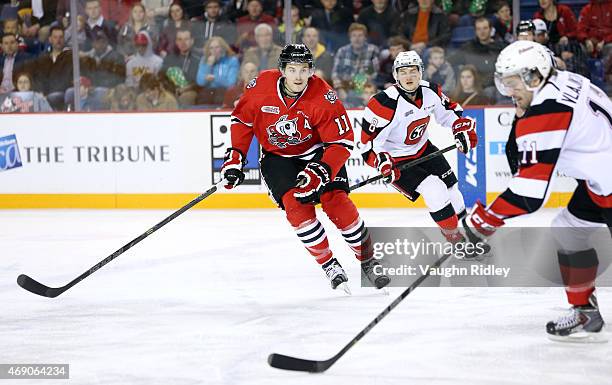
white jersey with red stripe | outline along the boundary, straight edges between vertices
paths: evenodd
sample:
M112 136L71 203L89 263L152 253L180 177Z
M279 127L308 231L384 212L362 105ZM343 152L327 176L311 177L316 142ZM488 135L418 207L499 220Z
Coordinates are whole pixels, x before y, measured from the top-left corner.
M511 180L507 189L490 205L489 210L500 217L505 218L533 212L543 204L550 192L550 183L556 169L563 174L578 180L585 180L591 193L604 197L612 194L612 109L612 103L603 91L582 76L566 71L559 71L551 77L541 89L535 92L530 106L523 117L516 121L516 142L519 153L519 171Z
M361 140L364 145L364 157L368 158L370 153L389 152L394 159L417 154L428 142L429 134L428 130L431 117L433 114L438 124L450 128L453 122L461 116L463 111L461 107L446 96L439 85L425 81L421 81L416 93L414 102L397 84L373 96L368 103L364 111Z

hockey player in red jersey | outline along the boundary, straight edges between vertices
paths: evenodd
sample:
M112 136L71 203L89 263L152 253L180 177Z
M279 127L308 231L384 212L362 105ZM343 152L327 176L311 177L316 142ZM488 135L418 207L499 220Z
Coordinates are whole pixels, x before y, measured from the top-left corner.
M345 165L353 146L354 138L352 128L345 109L335 93L326 82L314 75L313 56L306 46L301 44L288 44L283 50L279 58L279 70L264 71L246 86L246 90L232 113L231 136L231 147L227 149L222 173L228 189L234 188L244 181L243 168L250 143L255 135L262 149L262 156L260 160L261 172L270 196L285 213L288 221L308 251L322 267L334 289L340 285L347 291L347 275L330 250L325 230L316 217L315 204L320 202L323 210L339 230L347 243L354 252L366 276L379 289L389 284L389 278L383 275L373 275L373 268L378 263L373 257L368 231L355 206L348 196L349 188Z
M458 220L465 215L465 206L462 194L458 188L458 181L449 164L443 156L436 157L419 165L402 172L395 168L398 162L414 159L430 154L439 149L429 141L428 128L432 114L441 126L451 128L458 148L461 152L466 153L477 144L474 120L462 117L463 108L443 94L441 86L422 80L423 68L422 60L415 51L400 52L393 63L393 75L396 80L395 84L371 98L364 112L361 141L364 145L363 157L368 164L378 170L391 185L413 202L422 195L433 219L437 223L446 239L454 243L464 241L464 236L458 231Z
M558 260L566 289L567 298L572 307L569 314L547 324L546 329L550 338L555 340L584 342L605 340L603 331L604 326L595 295L594 283L599 263L596 250L587 242L592 229L604 227L612 228L612 174L607 166L612 164L612 104L604 92L582 76L566 71L558 71L553 68L547 51L539 44L527 41L518 41L505 48L496 61L496 85L501 94L512 97L519 108L525 110L524 115L515 121L515 147L518 153L510 157L519 163L510 165L517 170L505 191L486 208L478 202L462 222L466 230L483 239L491 236L507 219L534 212L542 206L550 191L550 181L556 170L577 180L578 184L568 204L553 221L558 245Z

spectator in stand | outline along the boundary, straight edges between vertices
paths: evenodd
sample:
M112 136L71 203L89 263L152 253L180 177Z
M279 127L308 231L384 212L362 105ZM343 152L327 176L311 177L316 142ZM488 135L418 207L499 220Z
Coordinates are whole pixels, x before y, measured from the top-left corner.
M291 43L297 43L302 33L305 26L305 23L300 14L300 9L296 5L292 5L291 8L292 35L291 39ZM279 41L285 41L285 25L283 22L278 28L278 30L280 37Z
M131 87L135 88L138 87L141 77L147 73L157 75L162 66L163 59L153 53L152 44L151 40L147 32L140 32L135 35L134 42L136 49L136 54L129 59L126 64L126 84Z
M576 18L570 7L560 4L553 0L539 0L540 9L533 14L533 19L542 19L546 24L549 38L552 45L560 44L564 45L568 45L571 39L575 39L578 26Z
M240 78L237 84L227 89L224 96L223 101L223 108L234 108L237 103L239 99L242 95L247 84L258 75L257 67L254 63L246 62L242 64L240 71Z
M117 48L118 52L128 58L135 54L134 37L137 33L143 31L148 33L155 47L158 40L158 35L155 28L150 24L145 7L141 3L137 3L132 6L128 22L121 27L118 34L118 43Z
M103 109L101 102L101 97L95 94L93 86L91 81L89 78L81 76L79 80L80 106L79 111L83 112L98 111ZM69 92L67 91L65 95L65 102L68 111L76 110L72 104L74 101L74 87L72 87Z
M164 89L158 78L153 73L145 73L140 80L139 85L140 94L136 98L137 111L174 111L178 109L178 104L176 98L171 93Z
M362 95L362 106L366 106L368 103L371 97L378 93L378 88L372 83L368 82L364 85Z
M246 50L243 57L243 62L249 62L253 63L258 67L258 71L262 71L268 69L278 68L278 59L283 48L273 43L273 31L269 24L259 24L255 29L255 34L256 46Z
M385 46L389 37L392 35L392 29L399 21L399 15L389 4L389 0L372 0L372 5L365 8L360 12L358 17L357 22L365 25L368 29L368 39L369 43L374 44L380 47Z
M202 0L180 0L185 12L187 20L201 18L204 12L204 4Z
M235 85L238 79L240 64L234 52L221 37L213 37L207 41L204 47L204 54L200 62L197 74L196 82L202 88L198 95L197 104L220 105L223 103L223 96L226 90Z
M51 27L49 41L51 47L50 51L42 55L37 59L29 64L33 70L31 72L34 76L34 89L42 92L47 98L54 110L59 111L64 110L64 96L67 89L72 87L73 81L72 51L65 46L64 31L60 26ZM85 59L81 57L80 62L81 74L88 75L89 68Z
M114 112L119 112L136 111L136 96L132 88L129 87L124 84L119 84L108 93L104 100L106 104L110 106L110 110Z
M559 57L555 56L554 52L550 49L547 43L548 41L546 30L546 24L540 19L536 19L532 20L521 20L517 26L517 40L525 40L540 43L546 47L554 63L554 68L561 70L565 70L566 68L565 62Z
M310 26L317 28L321 34L321 41L326 47L329 52L335 52L340 47L348 43L347 35L347 31L354 19L350 10L339 5L337 0L320 0L323 7L322 10L318 8L312 11Z
M187 29L179 29L176 34L176 41L177 53L168 54L164 59L162 70L173 84L175 94L178 98L179 103L184 106L194 105L197 96L196 85L196 79L201 56L195 53L193 49L194 43L191 30ZM170 68L176 68L174 70L169 73ZM177 71L181 74L172 74ZM178 78L185 79L179 82Z
M145 7L147 11L147 16L149 21L156 27L158 32L159 32L163 24L169 13L169 8L173 0L141 0L141 2Z
M159 54L163 57L170 53L174 53L176 49L175 43L176 39L176 31L179 29L192 29L191 21L185 19L185 14L182 5L176 1L170 5L168 19L164 22L162 30L160 34L159 43Z
M0 112L4 113L21 112L52 112L53 110L46 99L41 93L35 92L32 89L32 78L30 74L26 72L20 72L15 78L16 90L5 97L0 104Z
M32 55L37 55L36 49L33 45L32 39L28 39L24 38L21 34L21 26L19 22L18 18L11 18L3 20L3 34L15 34L17 41L18 50L22 52L26 52Z
M125 23L129 16L129 8L136 0L99 0L100 13L103 14L109 20L111 20L115 23L121 25ZM56 16L60 22L65 18L69 17L70 13L70 6L71 0L58 0ZM87 0L77 0L77 13L81 15L87 15L86 6ZM44 0L45 3L48 0Z
M444 93L448 94L454 90L456 82L453 67L445 60L445 52L443 48L439 47L432 47L428 50L429 54L427 66L423 74L423 79L437 84L441 85Z
M385 89L391 86L396 82L393 76L393 64L396 57L401 52L410 50L410 42L405 37L397 35L389 38L388 43L389 48L380 53L380 68L374 80L374 84L380 89Z
M209 39L214 36L221 36L228 44L232 45L236 42L237 36L236 26L232 23L225 16L221 14L222 5L220 0L209 0L205 2L205 12L202 17L191 20L194 24L194 31L195 45L201 47Z
M235 45L242 51L246 50L247 48L255 46L256 44L254 33L256 26L262 23L266 23L272 28L276 27L276 19L268 14L263 13L263 8L261 0L248 0L247 8L248 14L237 19L237 27L238 37Z
M510 7L508 3L504 0L501 0L497 6L497 10L494 15L492 19L492 24L495 31L495 39L503 41L507 43L512 43L514 40L514 36L512 32L512 15Z
M494 40L491 36L491 23L486 17L481 17L475 21L475 30L476 38L463 44L457 52L449 58L449 62L455 66L459 66L467 64L473 64L477 69L482 81L483 87L494 87L494 81L493 77L495 70L495 64L497 57L506 44L500 41Z
M229 0L223 3L225 3L224 13L232 23L235 23L239 18L248 14L247 8L248 6L249 0ZM271 16L276 17L277 15L277 0L262 0L263 12Z
M87 35L85 29L86 17L78 14L77 19L77 43L80 50L87 50L91 48L91 44L87 40ZM64 30L65 42L66 46L71 47L72 45L72 26L69 24Z
M85 27L88 43L92 43L95 32L101 30L107 35L112 46L116 46L117 42L116 22L111 19L107 20L102 13L100 0L86 0L85 7L85 12L88 18ZM89 49L89 44L87 49Z
M407 39L411 41L411 49L422 55L426 47L435 46L440 46L445 47L449 41L451 36L451 32L447 17L441 9L434 4L434 0L418 0L418 6L412 6L405 12L401 16L399 24L395 26L395 33L399 35L404 35Z
M0 56L0 94L11 92L15 89L15 85L13 81L14 75L20 72L23 67L32 59L28 53L19 51L18 49L17 36L12 33L7 33L2 36L1 41L2 53Z
M602 58L606 67L612 53L612 0L590 0L588 4L584 6L580 13L578 24L577 38L584 43L588 54L595 58Z
M473 105L491 105L491 99L484 94L478 72L474 65L469 64L464 66L459 72L459 80L455 89L451 94L451 98L462 106Z
M52 23L56 22L57 18L56 9L57 11L58 0L48 0L37 3L36 0L32 6L32 12L30 24L30 28L33 32L33 36L37 36L39 42L44 42L48 39L50 28ZM27 2L22 2L21 5L27 7Z
M109 44L109 39L102 30L98 30L94 36L91 50L82 54L88 63L91 77L97 93L105 93L110 89L121 83L125 83L126 71L125 58Z
M373 79L376 73L379 69L379 49L375 45L367 43L367 28L364 24L352 23L348 31L350 43L340 48L334 58L334 66L332 72L332 79L333 87L342 101L348 105L361 105L361 99L359 95L363 90L364 85Z
M321 71L324 79L329 82L331 78L331 74L333 67L333 57L326 49L324 45L319 42L319 33L317 29L313 27L308 27L303 30L302 39L302 43L306 45L313 55L315 68Z

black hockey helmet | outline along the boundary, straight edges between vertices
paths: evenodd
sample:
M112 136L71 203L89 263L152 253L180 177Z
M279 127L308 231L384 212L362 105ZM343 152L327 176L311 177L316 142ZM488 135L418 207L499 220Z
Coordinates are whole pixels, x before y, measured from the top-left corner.
M536 31L535 25L531 19L527 20L521 20L518 24L516 28L516 35L518 36L522 34L527 34L528 32L532 32L535 36L535 29Z
M307 63L310 69L314 69L314 61L313 56L309 49L303 44L287 44L283 49L279 57L278 61L278 65L280 69L284 69L288 63Z

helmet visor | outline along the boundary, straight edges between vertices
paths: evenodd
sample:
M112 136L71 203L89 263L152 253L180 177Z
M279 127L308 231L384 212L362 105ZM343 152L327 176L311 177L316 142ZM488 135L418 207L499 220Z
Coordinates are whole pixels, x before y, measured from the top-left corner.
M513 96L515 92L521 90L525 89L524 83L520 76L516 74L504 76L496 72L494 78L496 87L498 91L501 95L509 97Z

